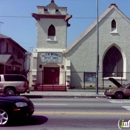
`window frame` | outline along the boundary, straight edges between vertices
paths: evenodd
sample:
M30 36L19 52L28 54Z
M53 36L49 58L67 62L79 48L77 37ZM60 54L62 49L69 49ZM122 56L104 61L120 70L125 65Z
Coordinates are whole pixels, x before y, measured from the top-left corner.
M103 62L103 78L112 77L113 77L117 78L122 77L124 76L123 69L124 64L123 61L123 57L120 51L117 47L113 46L112 47L108 49L104 57ZM114 51L115 49L115 53ZM116 52L116 56L115 54ZM109 69L111 70L108 70Z
M54 25L51 24L48 29L48 37L50 36L54 36L53 37L56 35L56 31Z

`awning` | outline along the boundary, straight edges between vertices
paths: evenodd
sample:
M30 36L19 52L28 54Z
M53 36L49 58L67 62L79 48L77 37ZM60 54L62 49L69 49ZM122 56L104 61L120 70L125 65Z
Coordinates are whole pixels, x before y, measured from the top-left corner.
M4 64L10 59L11 55L12 54L0 54L0 64Z

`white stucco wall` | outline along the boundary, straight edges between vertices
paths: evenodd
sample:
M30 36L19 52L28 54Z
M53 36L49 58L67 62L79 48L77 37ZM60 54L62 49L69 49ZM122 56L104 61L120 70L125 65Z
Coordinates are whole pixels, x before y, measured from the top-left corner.
M37 28L38 26L37 35L37 48L54 48L52 49L58 48L65 49L66 47L66 38L67 40L66 31L67 31L66 22L65 23L64 19L39 19L41 20L37 22ZM48 38L48 29L50 25L53 25L55 27L56 31L56 40L52 41L51 42Z

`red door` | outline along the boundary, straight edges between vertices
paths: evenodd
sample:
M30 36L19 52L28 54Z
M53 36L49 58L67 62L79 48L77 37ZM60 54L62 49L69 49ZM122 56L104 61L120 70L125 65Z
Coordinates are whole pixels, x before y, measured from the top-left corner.
M44 84L59 84L59 67L45 67L44 70Z

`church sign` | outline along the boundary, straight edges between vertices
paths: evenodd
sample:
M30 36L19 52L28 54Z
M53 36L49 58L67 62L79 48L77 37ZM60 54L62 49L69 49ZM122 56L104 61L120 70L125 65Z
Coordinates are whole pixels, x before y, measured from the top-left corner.
M62 62L62 57L61 53L47 52L49 53L41 53L40 57L41 57L42 62L49 62L47 63L51 62L58 63Z

